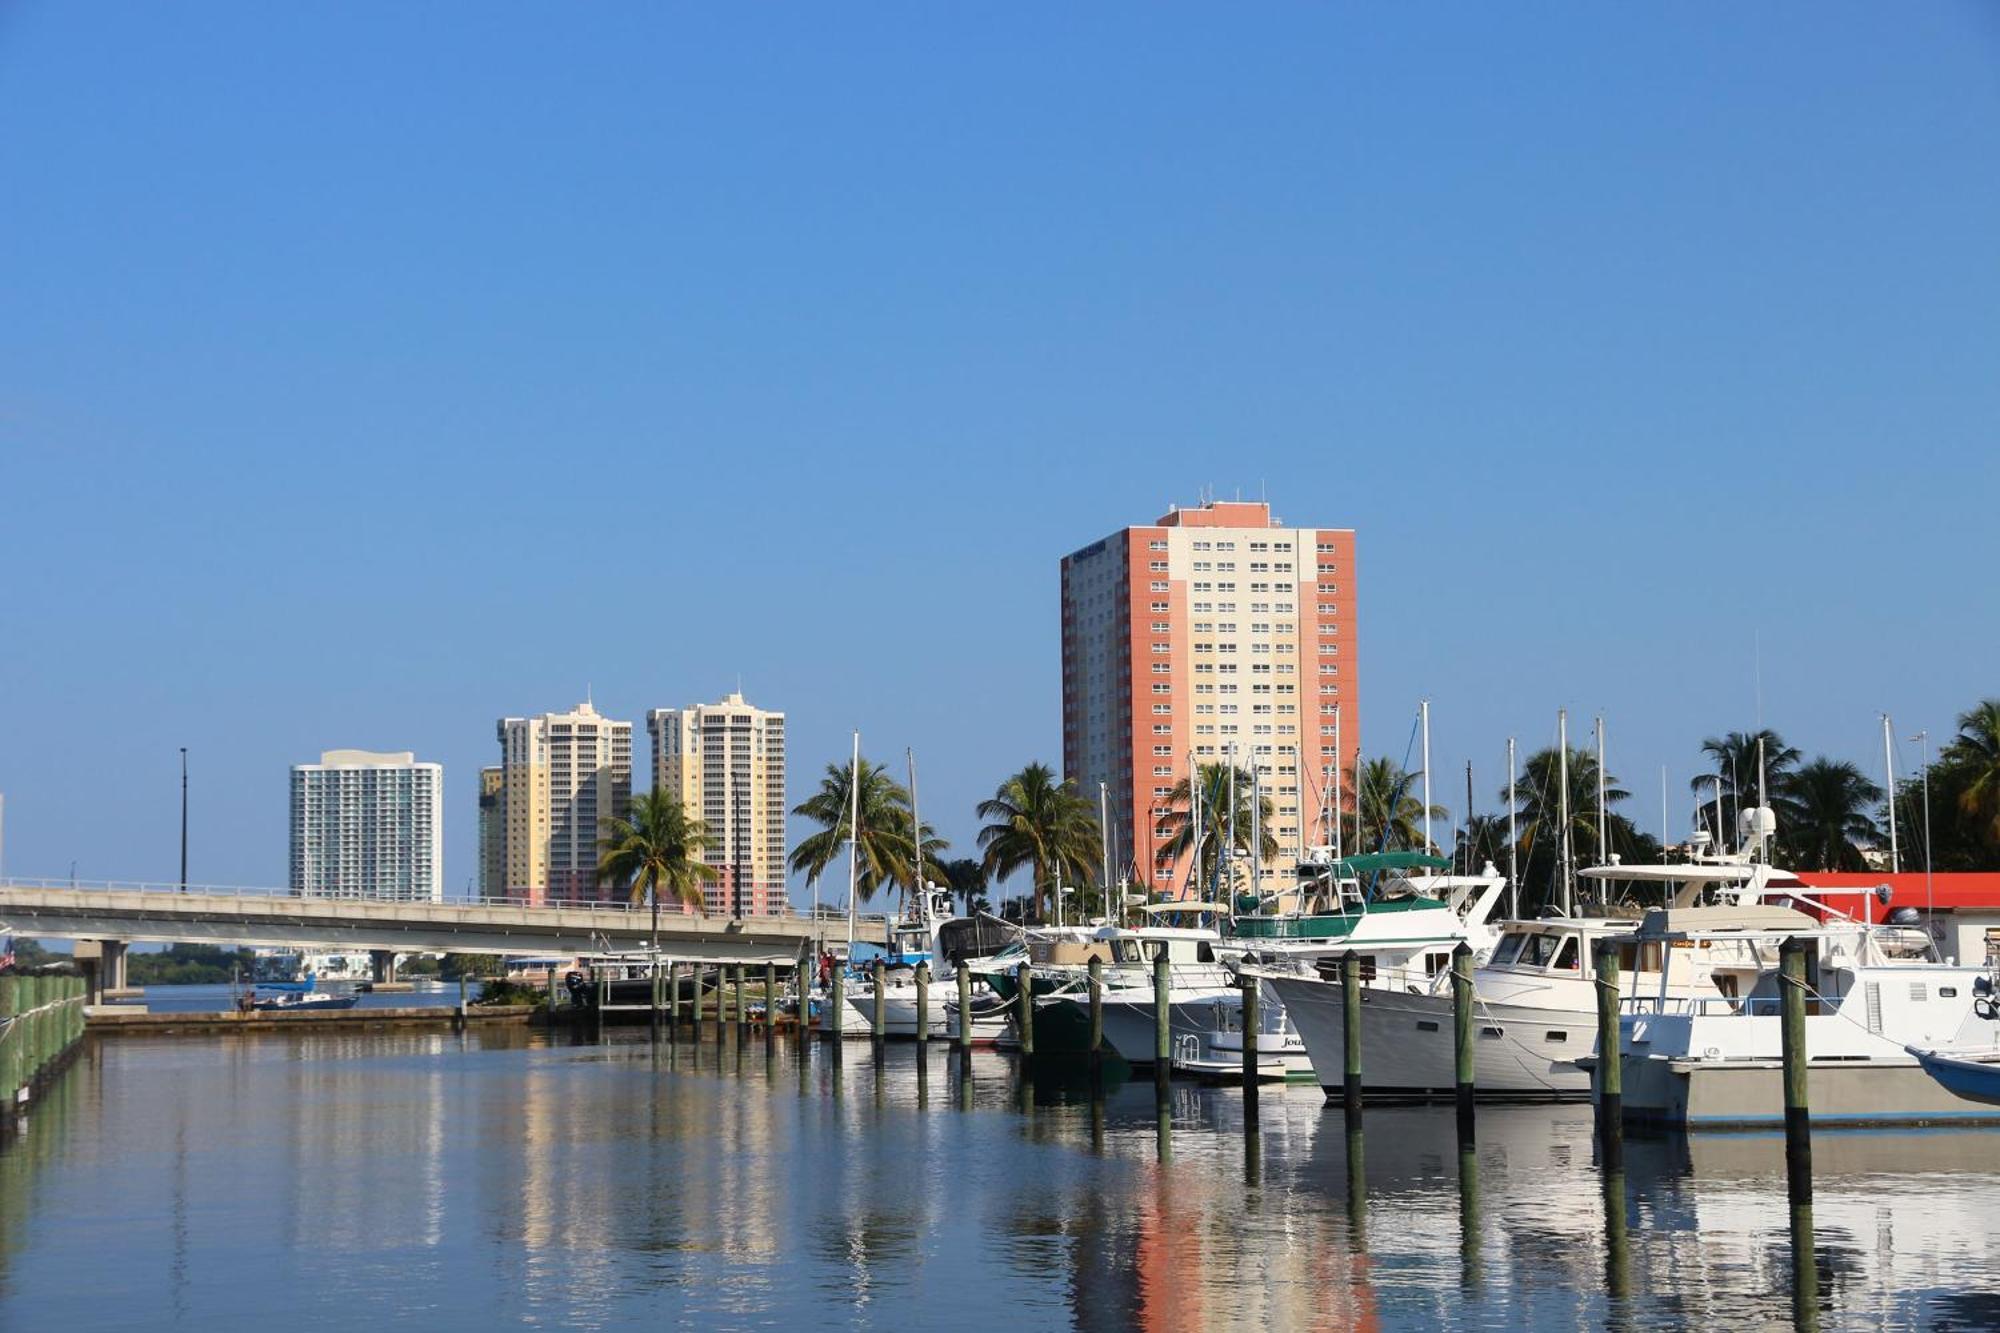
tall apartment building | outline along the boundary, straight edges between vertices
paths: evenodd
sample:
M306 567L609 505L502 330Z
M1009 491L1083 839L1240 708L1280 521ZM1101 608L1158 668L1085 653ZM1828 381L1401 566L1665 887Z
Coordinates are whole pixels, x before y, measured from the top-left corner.
M1256 767L1281 852L1265 869L1265 893L1291 885L1301 834L1308 845L1325 841L1320 819L1332 764L1350 765L1359 745L1355 650L1354 535L1351 530L1285 528L1263 503L1217 502L1171 511L1152 525L1126 527L1062 559L1064 770L1094 803L1100 781L1108 785L1114 829L1126 861L1162 889L1182 888L1188 867L1162 851L1173 827L1168 796L1193 763L1225 764L1233 744L1238 768ZM1343 755L1335 761L1336 718Z
M787 901L785 874L785 714L753 707L737 692L719 702L682 709L654 709L647 716L652 745L654 789L675 792L690 812L707 822L712 841L704 859L720 873L717 881L707 887L709 913L753 915L782 911Z
M481 897L503 897L506 884L506 834L504 792L504 767L488 766L480 769L479 802L479 865L478 888Z
M318 763L294 765L291 770L291 828L290 885L293 893L308 897L434 901L442 898L442 829L443 785L441 764L416 762L412 752L376 753L358 750L324 751Z
M553 900L595 900L609 895L595 883L600 819L630 815L632 723L604 718L587 700L571 712L501 719L496 728L502 751L500 804L504 820L503 885L506 895L533 904Z

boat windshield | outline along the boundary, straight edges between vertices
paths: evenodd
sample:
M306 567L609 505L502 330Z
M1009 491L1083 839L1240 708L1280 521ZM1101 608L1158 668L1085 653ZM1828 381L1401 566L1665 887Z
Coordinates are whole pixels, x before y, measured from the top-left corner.
M1530 937L1521 933L1511 932L1504 936L1496 948L1489 965L1505 965L1515 963L1522 950L1523 946Z

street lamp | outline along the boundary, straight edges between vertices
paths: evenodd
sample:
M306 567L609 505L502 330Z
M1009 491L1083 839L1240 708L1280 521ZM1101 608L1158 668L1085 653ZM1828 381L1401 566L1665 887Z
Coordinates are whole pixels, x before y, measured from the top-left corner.
M181 771L181 825L180 880L179 891L184 894L187 890L188 872L188 782L187 747L180 747Z

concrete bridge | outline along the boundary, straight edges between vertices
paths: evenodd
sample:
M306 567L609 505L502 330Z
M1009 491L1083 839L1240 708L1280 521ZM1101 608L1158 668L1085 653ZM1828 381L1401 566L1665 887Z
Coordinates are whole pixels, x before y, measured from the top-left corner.
M96 959L93 993L126 989L126 947L133 943L198 943L373 952L379 980L392 979L395 953L452 952L524 956L626 951L643 948L653 939L650 908L619 903L563 902L540 905L490 900L408 902L300 897L286 890L191 887L184 892L174 885L86 884L0 880L0 933L75 939L80 963ZM794 915L738 918L688 915L671 908L660 913L660 951L675 960L752 964L794 962L809 942L815 947L845 926Z

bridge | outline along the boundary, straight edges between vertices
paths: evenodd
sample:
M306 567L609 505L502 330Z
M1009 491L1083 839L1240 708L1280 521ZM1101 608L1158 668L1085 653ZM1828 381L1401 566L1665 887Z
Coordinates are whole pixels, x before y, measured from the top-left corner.
M598 901L533 904L499 898L414 902L303 897L284 889L192 887L183 892L177 885L0 880L0 934L74 939L81 964L95 959L92 994L126 989L125 951L131 943L191 943L372 952L378 981L392 979L396 953L449 952L526 956L608 953L644 949L654 939L650 906ZM689 915L669 906L660 912L659 950L674 961L788 965L843 926L798 915L739 917Z

